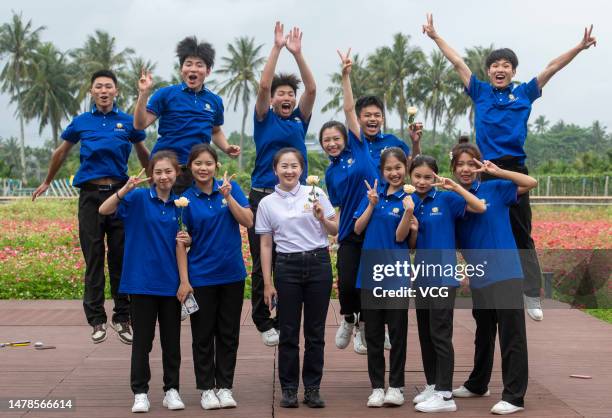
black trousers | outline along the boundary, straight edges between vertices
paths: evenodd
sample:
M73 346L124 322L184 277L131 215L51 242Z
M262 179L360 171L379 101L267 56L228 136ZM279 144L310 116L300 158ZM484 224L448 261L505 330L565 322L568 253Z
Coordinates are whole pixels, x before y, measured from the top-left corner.
M391 342L390 361L389 386L397 388L404 387L405 383L405 371L407 340L408 314L407 309L369 309L362 311L366 321L365 334L367 349L368 373L373 389L385 387L385 359L384 355L385 325L387 325Z
M303 309L304 325L303 329L305 344L302 372L303 385L307 388L319 388L323 373L325 337L325 325L332 285L332 270L328 248L305 253L276 254L276 278L275 282L278 295L277 315L279 319L280 333L278 352L278 365L281 388L297 390L299 385L300 359L299 337Z
M452 341L453 331L453 318L456 288L448 288L448 297L443 298L430 296L422 297L417 288L416 311L419 337L424 371L428 385L435 385L435 391L451 391L454 366L454 350Z
M194 289L194 295L199 306L199 310L191 315L192 345L196 383L198 390L208 390L216 388L232 389L239 342L240 325L245 281L240 281L226 284L196 287Z
M535 244L531 236L532 226L532 214L529 197L529 192L524 194L519 195L517 204L510 207L510 218L512 230L519 253L524 276L523 287L524 294L531 297L539 297L542 285L542 275L541 270L535 249ZM525 174L529 174L527 168L523 165L518 164L515 159L502 159L492 161L501 168ZM483 175L481 180L488 180L497 178L489 175Z
M361 309L361 304L360 289L355 288L359 266L363 241L363 236L358 235L353 232L340 243L337 255L338 287L338 294L341 314L347 316L360 314Z
M92 326L108 322L104 306L105 273L104 268L105 255L107 257L110 283L111 294L114 301L114 310L112 321L117 322L127 322L130 316L129 300L127 295L119 293L119 287L124 249L124 230L122 221L111 215L105 216L98 213L99 206L109 197L114 194L115 190L104 191L80 189L78 217L79 223L79 237L86 267L84 281L83 306L88 323ZM105 242L105 236L108 250L106 254Z
M472 288L472 297L476 306L497 305L495 309L473 309L472 314L476 322L474 368L464 386L473 393L483 394L487 391L491 376L494 358L496 333L498 329L502 361L502 377L504 388L501 399L522 408L528 383L528 355L524 313L524 309L515 309L522 304L522 291L523 287L521 279L512 279L495 283L487 287L478 289ZM514 308L509 309L503 308L509 304Z
M248 229L248 238L252 260L251 283L251 291L252 319L259 332L263 332L273 328L279 329L278 318L271 318L270 312L264 301L263 295L264 291L264 284L260 256L260 236L255 233L255 224L259 202L270 193L259 192L251 189L249 196L249 204L254 216L253 223L253 227ZM273 258L272 263L273 269L275 265L276 248L273 243L272 256Z
M149 389L149 383L151 376L149 358L155 334L156 322L159 321L159 331L162 350L162 356L164 391L171 389L179 390L179 373L181 360L180 343L181 305L175 296L134 295L130 295L133 336L131 363L131 388L134 394L147 393Z

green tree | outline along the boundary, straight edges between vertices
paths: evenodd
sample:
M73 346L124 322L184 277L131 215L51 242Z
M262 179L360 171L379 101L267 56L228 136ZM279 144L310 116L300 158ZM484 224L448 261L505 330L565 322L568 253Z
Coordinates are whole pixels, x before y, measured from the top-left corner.
M12 20L8 23L3 24L0 28L0 57L6 57L6 63L0 75L0 79L2 83L1 91L10 93L12 103L17 103L16 115L18 116L20 124L20 149L21 177L24 183L26 182L26 175L24 119L23 109L21 103L21 93L33 52L40 42L40 33L46 28L42 26L34 28L31 19L24 23L22 14L13 12Z
M39 134L48 124L51 129L54 147L58 146L58 140L61 129L61 121L78 111L78 103L75 98L68 71L68 65L65 54L58 51L52 43L44 43L35 50L30 71L25 81L21 101L23 112L28 120L39 119Z
M369 73L365 66L364 61L358 54L354 54L352 59L353 63L350 76L353 90L353 94L356 99L368 93ZM332 111L336 114L342 111L343 107L342 77L341 72L337 72L330 75L331 85L325 90L331 98L330 101L325 104L322 109L323 112Z
M222 64L221 68L216 70L216 73L225 78L218 86L219 89L218 94L228 96L229 103L233 104L233 109L235 112L241 103L243 112L239 145L242 149L244 145L245 129L247 117L250 113L250 102L252 97L256 94L258 87L258 72L266 59L259 54L263 44L255 46L255 39L244 36L236 39L233 44L228 44L227 47L229 55L221 58ZM238 168L241 172L243 165L243 157L241 152L238 159Z
M89 101L86 100L90 87L90 77L93 72L104 69L115 71L117 74L124 70L128 60L135 51L131 48L126 48L117 52L116 39L107 32L100 30L96 30L94 34L88 36L83 47L74 50L70 54L74 60L74 67L73 69L78 89L77 101L82 102L85 110L89 107Z
M430 55L428 60L418 82L423 90L429 93L424 100L425 116L427 118L431 117L433 127L432 138L432 145L436 145L436 139L437 125L441 122L443 117L447 111L447 104L446 99L449 93L450 81L451 74L448 62L442 53L435 49Z
M539 115L534 122L535 128L537 134L541 134L545 133L547 128L549 124L549 122L544 115Z
M143 69L154 74L156 68L156 64L141 57L128 57L125 68L118 74L119 80L119 94L117 98L117 102L118 106L128 113L133 114L137 98L139 93L138 88L138 81L141 75ZM168 84L160 77L154 76L153 81L153 85L152 92Z

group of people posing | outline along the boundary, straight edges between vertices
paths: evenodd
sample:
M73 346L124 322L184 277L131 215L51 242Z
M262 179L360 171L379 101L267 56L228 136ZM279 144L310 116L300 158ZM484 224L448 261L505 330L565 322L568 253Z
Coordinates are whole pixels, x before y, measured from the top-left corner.
M352 63L350 53L340 53L345 122L328 121L319 130L319 142L330 161L325 176L326 193L313 180L305 184L308 171L305 138L315 103L316 83L302 52L302 33L297 27L285 34L283 25L276 22L273 45L262 72L254 113L255 164L248 197L228 173L223 173L211 141L223 152L234 157L240 154L240 147L228 143L222 128L224 116L223 100L203 84L213 68L215 52L211 45L188 36L176 46L183 82L152 92L152 74L143 71L139 84L139 95L133 117L116 108L117 79L110 70L97 71L91 78L92 109L74 118L62 135L63 143L54 151L46 179L33 194L33 199L45 192L73 146L80 142L80 167L72 183L79 188L79 236L86 264L83 304L94 344L107 339L107 317L104 308L104 259L107 254L114 309L111 325L122 342L132 345L131 387L135 396L132 412L149 411L150 354L157 322L162 350L164 406L170 409L184 409L179 392L181 303L193 295L200 309L190 315L195 376L203 409L236 408L233 389L246 271L243 259L240 226L247 228L253 267L251 272L252 318L266 346L278 346L278 370L282 393L280 407L297 407L300 372L300 333L302 317L305 343L301 370L305 405L315 408L326 406L319 390L324 368L325 324L333 280L328 237L337 236L338 295L343 318L334 342L342 350L353 340L354 351L366 355L372 391L366 402L369 407L403 404L409 304L392 308L372 306L361 301L371 290L371 275L359 260L377 251L415 253L415 262L431 263L434 252L437 261L456 266L456 248L470 264L482 263L486 254L497 261L480 280L470 280L476 325L474 368L466 383L453 391L453 312L458 279L446 276L414 278L412 288L434 288L445 297L423 292L414 299L426 386L412 401L419 412L456 411L454 398L488 396L496 338L499 331L504 392L490 412L506 415L523 409L528 377L527 346L523 302L534 321L543 319L540 301L541 274L530 233L531 217L528 191L537 185L525 167L524 145L531 106L551 77L582 51L596 43L589 29L578 45L556 59L528 83L513 83L518 61L511 49L494 50L487 59L489 81L477 80L459 55L436 32L430 14L423 29L455 68L475 106L476 146L463 138L451 151L451 170L456 180L440 177L436 159L420 153L422 123L409 124L412 149L401 139L381 131L386 113L382 101L374 95L353 99L350 77ZM300 75L274 73L283 48L294 56ZM133 144L143 168L142 175L127 177L127 161ZM159 136L151 153L144 145L144 129L156 122ZM390 349L390 373L385 386L385 349ZM302 82L305 88L298 101L297 93ZM507 255L495 258L497 250Z

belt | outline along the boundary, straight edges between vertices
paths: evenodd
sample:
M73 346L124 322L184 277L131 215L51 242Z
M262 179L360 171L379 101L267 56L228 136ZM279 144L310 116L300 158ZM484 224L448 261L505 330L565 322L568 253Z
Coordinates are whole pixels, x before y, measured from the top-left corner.
M96 184L88 182L88 183L81 184L80 189L86 191L113 191L118 190L124 186L125 182L104 185L100 184Z
M257 192L270 194L274 192L276 190L273 188L265 188L251 187L251 190L253 190Z
M275 255L278 257L294 257L310 255L314 255L327 253L329 252L328 247L321 247L323 248L319 248L312 250L300 252L287 253L283 253L279 252Z

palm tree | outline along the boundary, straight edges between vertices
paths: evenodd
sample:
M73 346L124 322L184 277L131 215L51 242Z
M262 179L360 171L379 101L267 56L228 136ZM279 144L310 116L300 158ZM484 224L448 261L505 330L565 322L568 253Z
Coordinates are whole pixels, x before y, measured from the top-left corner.
M119 80L119 95L117 101L118 106L128 113L133 113L139 92L137 86L141 73L142 69L154 73L157 64L140 57L130 57L127 61L127 67L118 74ZM154 80L152 92L168 84L161 77L154 76Z
M427 119L431 116L433 126L432 139L432 145L435 145L436 134L437 130L437 124L442 121L443 116L448 111L447 101L447 97L449 93L449 81L452 69L449 66L448 62L442 53L435 49L430 55L424 71L422 71L418 82L423 90L429 93L424 99L425 115Z
M223 82L219 83L219 95L227 95L229 103L233 103L233 110L236 111L239 104L243 105L243 114L239 146L243 148L246 120L249 114L249 108L251 97L256 94L258 87L258 73L266 58L259 55L263 44L256 46L254 38L244 36L235 39L234 44L227 44L229 55L221 58L222 64L220 69L216 70L216 73L227 78ZM242 171L242 154L239 154L238 167Z
M535 127L536 131L537 134L541 134L545 133L548 126L550 122L548 121L544 115L539 115L534 122Z
M368 93L369 73L364 64L364 60L358 56L360 54L354 54L352 59L353 63L351 71L351 83L354 97L357 98L361 97ZM342 78L341 71L330 75L331 85L325 90L331 97L330 101L323 106L322 112L332 111L336 114L343 110L343 101Z
M77 100L83 103L85 109L90 105L86 99L90 86L90 77L93 72L100 70L105 69L114 71L118 73L123 70L129 57L134 54L134 50L130 48L126 48L118 52L116 50L116 39L107 32L100 30L96 30L94 34L88 36L83 46L69 53L74 60L76 81L78 86L78 91Z
M20 147L21 177L23 182L26 183L26 174L24 122L23 110L21 104L21 93L23 90L23 82L26 76L32 53L38 44L40 34L45 28L43 25L34 29L31 20L24 24L22 14L13 12L12 22L3 24L0 28L0 56L7 56L7 61L0 75L0 79L2 82L2 92L8 92L11 96L11 102L17 102L17 107L16 114L19 118L20 124Z
M22 110L28 120L39 118L39 134L50 124L54 146L58 146L58 139L61 128L61 121L78 111L78 103L74 96L74 89L71 85L66 55L57 50L52 43L43 43L34 53L31 69L25 82L21 100Z

